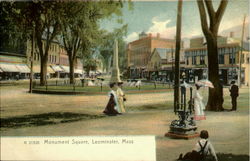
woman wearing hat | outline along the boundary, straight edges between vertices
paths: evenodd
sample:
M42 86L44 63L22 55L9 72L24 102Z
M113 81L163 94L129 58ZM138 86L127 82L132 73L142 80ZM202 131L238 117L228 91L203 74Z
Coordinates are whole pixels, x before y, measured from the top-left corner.
M205 120L206 118L204 112L205 108L205 104L204 106L202 99L203 101L203 97L202 97L199 92L200 86L197 84L195 84L196 88L196 90L194 90L193 98L194 100L194 112L195 110L194 120Z
M119 82L118 85L118 87L116 93L117 94L119 107L121 111L118 111L122 113L126 112L125 109L124 101L126 101L125 95L122 89L122 86L123 82Z

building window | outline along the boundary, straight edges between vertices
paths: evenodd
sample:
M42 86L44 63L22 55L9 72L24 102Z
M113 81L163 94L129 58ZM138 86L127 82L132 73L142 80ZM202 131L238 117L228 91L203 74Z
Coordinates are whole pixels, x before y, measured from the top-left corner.
M220 64L224 64L224 55L219 55L219 61L218 59L219 63Z
M189 57L186 57L186 65L189 65Z
M200 65L204 65L205 63L205 57L206 56L202 55L200 57Z
M192 56L192 65L196 65L196 56Z
M231 64L235 64L235 53L230 53L229 56L229 63Z

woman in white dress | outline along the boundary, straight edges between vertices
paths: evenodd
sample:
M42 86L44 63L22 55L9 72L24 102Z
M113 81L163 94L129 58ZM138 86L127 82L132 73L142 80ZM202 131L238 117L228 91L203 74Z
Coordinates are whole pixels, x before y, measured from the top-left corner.
M200 86L196 84L195 83L196 89L197 90L194 90L193 98L194 100L194 109L195 113L194 116L194 120L205 120L206 118L204 112L205 108L205 104L204 106L202 99L203 101L203 97L202 97L199 92Z
M122 84L124 83L120 82L118 84L117 92L116 90L117 96L119 107L122 113L126 112L125 109L124 101L126 101L125 95L122 89Z

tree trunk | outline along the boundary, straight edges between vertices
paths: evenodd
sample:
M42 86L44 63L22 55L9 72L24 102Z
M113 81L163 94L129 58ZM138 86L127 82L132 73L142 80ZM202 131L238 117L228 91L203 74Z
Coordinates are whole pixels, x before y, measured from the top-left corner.
M75 60L73 59L69 59L70 71L69 75L70 77L70 84L74 84L75 77L74 76L74 72Z
M223 105L222 107L223 102L223 98L222 94L223 94L221 89L219 75L218 53L217 46L217 36L212 36L208 37L207 35L206 39L207 39L208 58L208 74L209 80L213 83L214 87L215 88L209 88L209 95L208 102L206 108L207 110L218 111L222 111L223 109Z
M47 58L48 57L44 56L41 58L40 73L40 85L43 86L47 83L46 82L47 78L46 79L47 73Z

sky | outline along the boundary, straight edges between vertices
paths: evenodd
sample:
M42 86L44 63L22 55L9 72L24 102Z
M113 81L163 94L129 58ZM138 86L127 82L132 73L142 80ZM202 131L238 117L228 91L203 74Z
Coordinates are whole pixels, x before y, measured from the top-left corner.
M142 32L142 31L156 35L156 33L160 33L161 37L170 38L174 38L176 31L176 21L177 13L176 15L178 1L174 0L169 0L165 1L133 1L133 10L129 10L126 2L122 10L123 14L122 18L124 22L124 24L128 24L128 34L124 38L125 42L130 42L138 39L138 34ZM249 14L249 0L229 0L229 2L223 17L219 30L219 34L226 36L228 36L230 31L235 31L235 36L240 37L241 30L243 22L244 15L246 15L246 34L248 34ZM192 37L202 36L203 34L201 29L200 18L197 3L195 0L183 0L182 21L182 39L189 39ZM117 24L115 20L116 16L113 16L113 18L109 20L102 21L100 24L102 28L107 30L111 32L115 28L121 26L120 24ZM214 9L216 10L219 4L220 0L214 0Z

